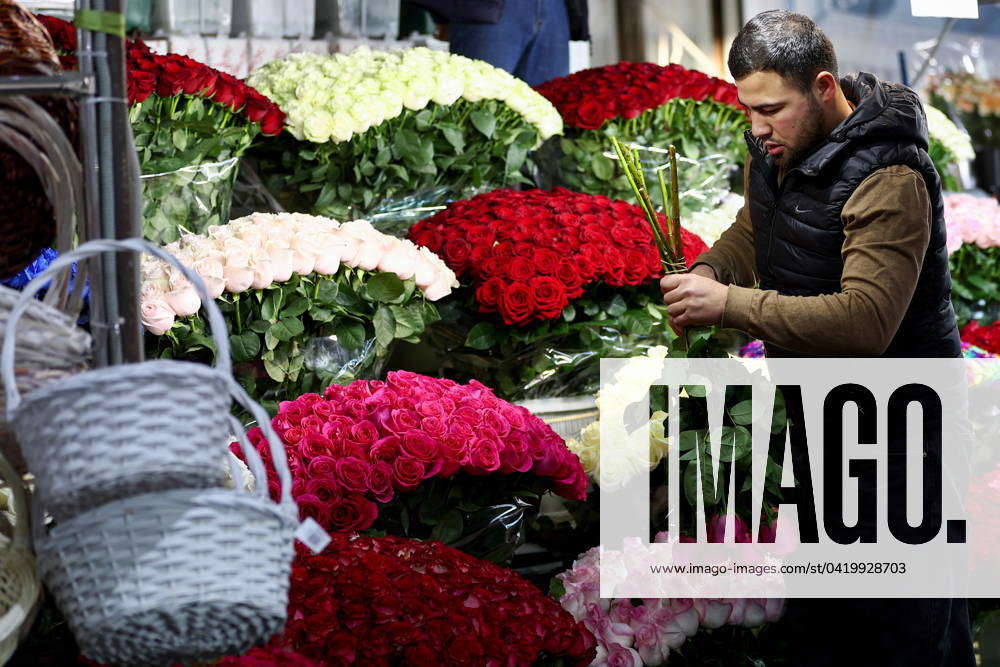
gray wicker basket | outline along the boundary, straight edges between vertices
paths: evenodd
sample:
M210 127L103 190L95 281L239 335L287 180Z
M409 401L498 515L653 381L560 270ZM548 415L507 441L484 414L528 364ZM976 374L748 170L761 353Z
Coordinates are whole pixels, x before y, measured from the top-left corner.
M210 488L225 485L225 474L218 464L218 445L230 430L226 420L230 407L228 384L232 379L226 325L213 299L209 299L200 277L168 253L139 240L115 241L92 241L58 258L26 287L6 321L0 366L6 400L7 416L21 446L28 468L35 475L37 499L56 520L65 520L81 512L124 497L173 488ZM40 388L22 398L14 377L15 330L19 319L32 302L32 297L56 272L74 262L106 251L133 251L150 253L177 267L201 294L217 349L215 368L186 361L157 360L90 370Z
M281 632L286 616L294 534L298 523L285 450L262 409L231 379L228 388L258 421L267 437L281 488L279 504L270 499L265 482L258 482L251 493L243 489L176 489L121 499L45 529L38 520L42 507L35 507L35 541L39 572L67 620L84 654L95 661L119 665L157 665L208 659L228 654L239 654ZM236 420L229 418L257 481L266 479L261 459ZM220 459L226 452L219 445L212 450Z

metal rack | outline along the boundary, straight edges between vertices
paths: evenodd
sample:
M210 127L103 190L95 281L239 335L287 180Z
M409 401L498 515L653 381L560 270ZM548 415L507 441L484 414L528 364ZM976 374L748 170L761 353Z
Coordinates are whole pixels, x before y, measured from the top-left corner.
M78 71L52 76L0 76L0 97L40 95L69 96L79 103L80 174L68 174L70 180L78 180L83 184L81 201L76 201L76 234L80 242L101 238L133 238L141 236L140 212L139 167L129 122L124 60L125 41L121 33L111 34L98 30L78 29ZM85 271L81 270L73 293L82 292L85 273L90 279L90 314L95 367L142 361L143 353L138 303L139 281L139 263L134 253L116 256L105 255L91 260ZM116 15L123 16L125 0L76 0L75 10L90 12L114 25ZM52 131L53 122L38 125L41 132ZM72 239L72 234L63 229L62 239ZM61 253L69 247L59 247Z

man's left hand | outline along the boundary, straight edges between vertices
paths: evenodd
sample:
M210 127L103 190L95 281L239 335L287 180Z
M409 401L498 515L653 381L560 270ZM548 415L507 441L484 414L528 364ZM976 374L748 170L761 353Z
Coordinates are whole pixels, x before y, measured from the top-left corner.
M673 325L680 326L714 325L721 321L726 303L728 287L712 279L699 275L689 273L665 276L660 282L661 292Z

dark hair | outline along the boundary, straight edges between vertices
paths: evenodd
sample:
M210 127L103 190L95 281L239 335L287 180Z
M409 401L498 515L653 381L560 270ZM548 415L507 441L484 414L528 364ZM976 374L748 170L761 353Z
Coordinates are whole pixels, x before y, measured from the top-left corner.
M728 57L728 66L734 79L739 80L757 71L774 71L803 91L809 90L816 75L822 71L828 71L837 79L837 62L833 45L812 19L804 15L784 10L773 10L756 14L737 34Z

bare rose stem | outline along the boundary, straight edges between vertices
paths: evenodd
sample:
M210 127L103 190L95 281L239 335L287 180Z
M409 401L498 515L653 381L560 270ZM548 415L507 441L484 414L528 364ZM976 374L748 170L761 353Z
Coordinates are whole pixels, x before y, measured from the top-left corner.
M621 162L626 179L636 196L640 205L644 212L651 227L654 239L665 271L667 271L672 263L667 244L659 227L657 214L653 206L645 187L644 177L631 152L625 151L618 139L612 136L611 140Z

